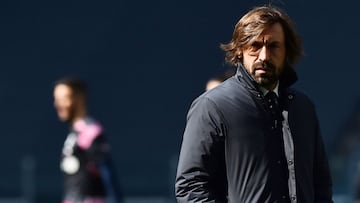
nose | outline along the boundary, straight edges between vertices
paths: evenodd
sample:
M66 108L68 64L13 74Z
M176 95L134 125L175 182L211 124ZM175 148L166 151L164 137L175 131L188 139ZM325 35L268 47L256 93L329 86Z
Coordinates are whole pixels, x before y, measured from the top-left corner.
M269 55L267 47L265 45L260 49L259 58L261 61L264 61L268 60Z

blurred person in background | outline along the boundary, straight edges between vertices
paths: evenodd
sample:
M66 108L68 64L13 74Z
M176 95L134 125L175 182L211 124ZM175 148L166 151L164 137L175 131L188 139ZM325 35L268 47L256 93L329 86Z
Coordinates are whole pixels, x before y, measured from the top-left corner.
M208 90L212 89L217 86L223 82L227 79L234 75L234 71L232 70L227 70L225 73L211 78L207 81L205 89L205 91L210 91Z
M230 78L212 90L204 93L193 102L188 113L179 159L175 186L176 198L179 203L195 202L242 203L332 203L332 182L327 158L314 105L308 97L299 91L291 87L296 81L297 77L293 67L298 61L302 53L301 43L290 18L284 11L272 6L264 6L254 8L244 15L236 24L231 41L221 46L226 54L226 61L237 67L236 75Z
M77 78L69 78L59 79L55 84L53 92L54 100L54 104L59 120L65 122L69 125L70 131L64 143L62 153L60 166L64 176L64 191L62 203L119 203L119 193L113 170L112 163L110 157L110 147L104 134L104 130L100 123L89 115L87 109L87 88L85 82Z

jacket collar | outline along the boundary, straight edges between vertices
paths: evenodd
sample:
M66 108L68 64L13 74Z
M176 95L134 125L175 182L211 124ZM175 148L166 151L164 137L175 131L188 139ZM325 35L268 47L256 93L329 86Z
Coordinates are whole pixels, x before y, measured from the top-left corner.
M297 75L293 68L289 66L286 66L283 73L280 77L279 82L279 91L282 91L286 89L292 85L297 81ZM236 76L240 81L244 81L244 85L248 88L254 90L259 91L258 85L255 80L246 70L242 63L239 63L238 67L237 68Z

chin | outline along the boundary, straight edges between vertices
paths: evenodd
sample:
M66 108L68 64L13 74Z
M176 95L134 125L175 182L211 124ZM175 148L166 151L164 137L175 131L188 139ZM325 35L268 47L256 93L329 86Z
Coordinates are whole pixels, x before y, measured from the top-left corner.
M269 79L264 77L258 77L257 76L256 81L259 85L267 85L271 83Z
M65 122L69 121L69 118L67 116L63 116L59 115L58 117L60 121Z
M274 86L272 85L276 84L276 81L271 80L267 78L257 78L256 81L259 85L266 88L269 87Z

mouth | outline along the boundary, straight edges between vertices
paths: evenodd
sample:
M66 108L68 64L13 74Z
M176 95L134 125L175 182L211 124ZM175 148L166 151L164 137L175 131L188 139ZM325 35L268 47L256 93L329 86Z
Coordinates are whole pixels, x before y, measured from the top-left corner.
M268 61L264 61L262 62L258 62L253 65L254 69L254 72L262 72L260 73L274 72L275 68L275 66L271 63Z
M255 72L261 74L271 73L274 71L272 69L266 68L257 68L256 67Z

